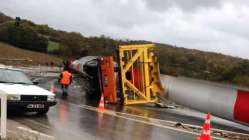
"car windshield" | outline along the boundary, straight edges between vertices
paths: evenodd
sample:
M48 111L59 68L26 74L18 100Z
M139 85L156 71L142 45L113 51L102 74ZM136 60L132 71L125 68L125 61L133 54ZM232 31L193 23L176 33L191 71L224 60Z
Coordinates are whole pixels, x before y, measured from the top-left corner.
M31 80L22 72L17 70L1 69L0 70L0 83L7 83L22 84L33 84Z

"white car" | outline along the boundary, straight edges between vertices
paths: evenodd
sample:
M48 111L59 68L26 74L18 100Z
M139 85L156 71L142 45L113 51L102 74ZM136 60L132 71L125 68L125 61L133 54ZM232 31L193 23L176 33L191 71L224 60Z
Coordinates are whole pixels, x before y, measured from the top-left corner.
M52 106L56 105L56 102L55 95L49 91L46 90L37 86L27 77L25 73L19 70L8 68L1 68L0 66L0 93L1 91L7 94L7 106L8 110L17 110L31 112L36 112L39 114L45 114L49 111L49 107Z

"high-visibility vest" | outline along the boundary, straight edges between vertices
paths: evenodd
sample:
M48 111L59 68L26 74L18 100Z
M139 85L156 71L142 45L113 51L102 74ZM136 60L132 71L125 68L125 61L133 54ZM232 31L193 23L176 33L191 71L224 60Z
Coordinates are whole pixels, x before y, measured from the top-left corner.
M72 74L70 72L66 71L62 72L62 77L60 81L60 84L67 85L71 84L70 83L70 81Z

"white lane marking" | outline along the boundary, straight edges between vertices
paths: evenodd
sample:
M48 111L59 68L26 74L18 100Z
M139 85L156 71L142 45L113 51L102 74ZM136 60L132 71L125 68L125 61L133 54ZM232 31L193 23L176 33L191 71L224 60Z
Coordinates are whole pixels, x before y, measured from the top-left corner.
M47 125L45 125L39 122L29 119L25 119L25 120L30 122L36 125L38 125L45 128L53 130L51 129L55 129L54 128ZM85 137L85 135L83 135L76 133L72 131L69 132L78 137ZM62 128L56 128L61 131L62 130L66 130Z
M159 124L154 123L141 120L130 118L126 118L128 117L121 116L115 113L114 111L107 110L102 113L105 114L111 115L116 117L121 118L132 121L145 124L154 126L167 129L180 132L186 133L198 136L200 135L199 133L187 131L185 130L179 129L172 127ZM85 105L79 105L71 103L68 103L71 105L82 108L84 109L93 111L98 112L96 108L94 107L89 106ZM212 136L212 138L219 140L225 140L227 139Z
M120 112L110 111L112 110L105 110L108 111L110 114L110 112L118 114L121 114L134 117L145 119L151 121L158 121L168 123L174 125L179 122L165 120L153 118L142 116L132 114ZM217 131L222 132L233 134L241 135L245 136L249 136L249 134L242 133L236 132L225 130L218 129L214 128L210 129L213 131ZM189 127L198 128L202 129L202 127L201 126L189 124L181 123L183 125ZM79 105L71 103L68 104L70 104L78 106L84 106L94 111L96 110L96 108L91 106L85 105Z
M12 134L16 135L16 136L20 134L17 131L9 130L9 129L7 129L7 133L12 133ZM15 127L21 130L26 131L22 127ZM41 134L40 131L39 134ZM49 136L48 134L47 136ZM46 134L43 134L46 135ZM53 138L53 139L55 139ZM26 129L26 128L25 128ZM53 137L53 136L52 136Z
M17 132L12 130L7 129L7 133L10 133L17 134Z
M48 129L52 129L50 126L42 124L42 123L29 119L24 119L24 120L28 121L37 125L41 125L40 126Z
M158 121L167 123L174 124L179 123L177 122L171 121L159 119L147 117L136 115L127 113L119 112L115 112L117 113L126 115L140 118L152 120L150 121ZM213 131L226 132L224 133L236 134L240 135L247 136L249 137L249 134L242 133L236 132L225 130L218 129L214 128L210 129ZM198 128L202 128L202 126L201 126L190 124L180 123L183 125L189 127Z
M27 128L19 126L20 127L16 127L19 129L23 131L25 131L32 134L44 137L51 139L55 139L55 137L50 135L45 134L38 131L37 131Z

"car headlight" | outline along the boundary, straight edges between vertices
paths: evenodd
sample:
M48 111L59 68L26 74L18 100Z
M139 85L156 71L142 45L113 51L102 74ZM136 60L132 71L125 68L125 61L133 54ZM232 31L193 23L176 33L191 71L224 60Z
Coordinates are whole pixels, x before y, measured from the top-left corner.
M19 95L8 95L7 98L7 100L17 101L21 100L21 96Z
M54 95L51 95L47 96L47 101L55 101L55 96Z

